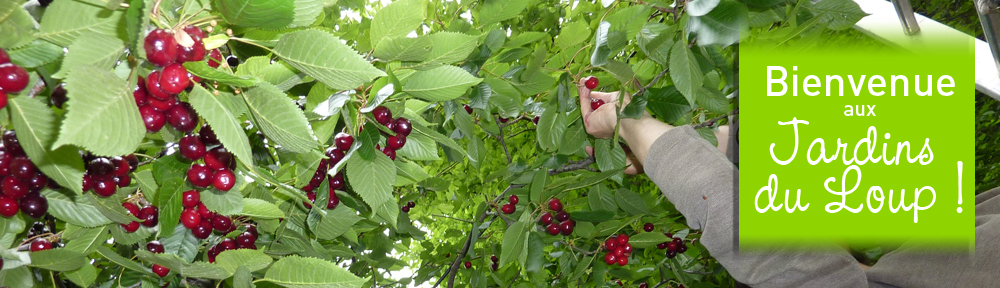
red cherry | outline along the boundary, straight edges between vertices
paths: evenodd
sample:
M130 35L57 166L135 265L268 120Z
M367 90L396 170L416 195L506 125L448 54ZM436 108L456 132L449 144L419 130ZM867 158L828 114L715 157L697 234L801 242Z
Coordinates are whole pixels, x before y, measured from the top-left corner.
M180 220L183 225L187 228L192 230L196 229L201 222L202 218L196 210L192 209L185 209L180 216Z
M207 52L203 42L204 34L201 30L193 26L189 26L183 29L190 35L194 43L191 47L185 47L178 44L178 51L177 62L180 63L204 60Z
M219 170L227 168L231 170L235 169L235 161L232 154L224 148L220 146L212 149L208 151L204 158L206 166L212 170Z
M158 223L158 208L155 206L148 206L141 209L139 213L138 218L143 219L142 225L148 227L155 227Z
M0 49L0 64L2 64L11 63L9 54L3 49Z
M499 121L502 123L507 123L510 119L506 117L499 117Z
M354 142L354 138L350 135L346 133L340 132L335 137L335 146L341 151L349 151Z
M19 208L18 204L16 200L5 196L0 196L0 214L4 217L13 217L18 212Z
M87 173L96 179L108 179L114 175L115 169L114 164L108 158L102 157L97 157L87 162Z
M208 65L213 68L218 68L222 62L223 61L221 53L218 49L213 49L209 54L209 56Z
M537 125L540 119L540 116L534 116L534 118L532 120L533 123Z
M394 132L403 136L407 136L411 133L412 129L411 123L408 119L401 117L395 120L396 126Z
M604 259L606 264L609 265L613 265L618 262L617 261L618 257L616 256L612 253L609 253L605 255Z
M186 103L181 103L181 105L176 105L166 112L166 119L169 124L178 130L184 132L189 132L193 130L197 124L198 120L198 116L194 110Z
M672 258L676 257L677 252L673 251L668 251L667 250L666 255L668 259L672 259Z
M126 210L128 213L134 216L138 217L139 211L139 209L137 205L133 203L129 202L125 202L121 204Z
M643 227L643 230L647 232L652 232L655 228L654 224L650 223L645 223Z
M39 192L40 190L48 185L48 178L43 174L39 172L34 175L31 179L26 182L29 187L29 192Z
M621 266L626 266L628 263L629 262L628 257L619 257L617 260L617 264Z
M6 176L10 175L10 169L12 162L14 158L11 153L6 151L0 150L0 176Z
M311 203L314 203L316 199L316 195L317 196L315 192L307 192L306 194L307 198L309 201L308 202L304 202L304 205L307 207L305 208L311 209L312 207Z
M162 278L168 275L170 271L170 269L165 267L158 264L153 264L152 267L152 271L157 275Z
M189 34L190 37L194 38L195 37L200 38L204 38L208 35L205 34L203 30L195 26L189 25L185 27L182 30Z
M94 180L93 188L95 193L102 197L108 197L115 194L117 190L117 186L113 179L108 179L104 180Z
M510 195L508 199L510 204L515 205L519 203L519 199L517 195Z
M164 250L164 246L158 241L151 241L146 244L146 250L150 252L156 254L162 253L166 250Z
M217 215L212 218L212 227L216 230L222 232L226 232L231 231L233 227L231 219L227 216Z
M143 106L138 109L148 133L158 132L163 127L166 122L166 118L163 112L156 111L153 107L149 106Z
M472 265L471 261L466 261L465 260L464 265L466 269L471 269Z
M601 99L592 99L591 106L592 110L597 110L597 109L605 104L605 101Z
M196 208L196 210L201 218L207 220L212 218L216 215L215 213L208 210L206 206L205 207L203 203L199 203Z
M131 221L130 223L124 224L120 224L123 229L128 233L132 233L138 230L138 229L140 225L137 221Z
M0 64L0 89L6 93L15 93L19 92L27 87L29 79L29 75L25 69L19 66L9 63L7 64Z
M145 85L147 94L153 99L164 101L167 101L174 96L168 93L163 89L161 79L162 75L160 71L153 71L147 75Z
M402 148L405 144L406 140L406 137L400 134L395 135L397 136L389 136L386 141L387 147L392 149L394 150L398 150Z
M620 247L620 249L622 249L624 254L630 254L632 251L632 245L628 244L626 244Z
M561 233L566 236L571 235L574 230L575 226L573 222L566 220L568 221L564 221L559 224Z
M498 258L496 255L492 255L490 259L491 259L492 262L498 262L499 259Z
M554 218L550 212L546 212L541 216L540 220L543 225L547 225L551 224Z
M126 175L133 170L131 164L125 159L120 157L116 157L112 159L112 163L114 164L115 170L113 173L115 176L119 176Z
M184 208L192 208L196 207L199 202L200 204L200 193L195 190L189 190L182 193L182 204Z
M679 253L683 253L687 251L687 245L685 244L681 244L678 248L677 252Z
M504 214L512 214L516 210L515 206L509 203L508 204L502 205L501 210Z
M595 89L599 85L599 81L597 77L591 76L585 81L585 84L586 88L591 90Z
M411 201L408 201L407 204L407 206L412 208L415 207L415 202Z
M152 108L156 111L164 113L164 117L167 117L165 113L174 107L179 103L177 97L172 96L165 100L160 100L153 97L148 98L148 102L147 106Z
M678 250L679 246L677 243L673 242L669 242L666 245L666 249L669 251L671 251L675 252Z
M379 124L386 125L392 121L393 121L392 115L390 110L384 106L378 106L372 111L372 115Z
M331 178L329 178L329 185L330 189L338 190L343 188L344 181L341 173L337 173L336 175Z
M383 154L384 154L392 160L395 160L397 156L395 150L389 147L386 147L382 149Z
M167 66L161 71L159 80L160 88L165 92L171 94L180 94L190 83L190 79L187 77L188 73L186 69L179 63L174 63Z
M617 243L618 241L619 246L623 246L628 244L629 240L629 239L628 235L624 234L619 234L616 238Z
M555 216L556 221L562 222L570 219L570 214L565 211L559 211Z
M5 196L17 200L23 197L28 194L29 188L27 184L19 180L13 176L6 176L0 184L0 188L3 192Z
M160 29L156 29L149 33L144 40L144 47L148 61L155 65L163 67L175 62L178 53L176 40L174 39L174 35L166 30Z
M236 180L236 176L231 170L227 169L223 169L215 172L213 187L221 191L228 191L234 187Z
M617 241L614 237L610 238L605 241L605 246L609 251L613 251L617 249L618 246Z
M547 233L554 236L559 234L560 232L560 225L557 223L550 223L552 224L548 224L548 226L546 228Z
M206 146L211 145L216 145L221 144L213 130L211 126L207 125L202 126L201 130L199 132L201 142Z
M202 220L196 228L192 230L192 234L199 239L204 239L208 238L211 234L213 228L211 223L211 221Z
M561 211L563 208L563 206L560 200L555 198L552 198L548 203L549 208L554 211Z
M238 243L234 240L229 238L225 238L217 245L215 249L219 253L230 250L234 250L238 248Z
M181 155L186 158L193 161L200 159L205 155L206 151L206 147L201 141L199 137L195 135L187 135L180 140L178 144Z
M26 157L17 157L12 160L10 171L12 176L16 177L20 180L25 181L29 181L36 174L37 170L34 164Z
M464 104L464 107L465 111L469 114L473 114L473 108L470 106L466 104L465 106Z
M200 164L196 164L191 166L187 172L188 179L194 186L203 188L213 184L214 180L214 176L212 171L204 165Z
M405 213L408 213L409 212L411 208L408 206L405 205L401 207L401 211Z
M664 243L657 244L656 246L657 248L663 250L661 249L666 249L668 245L668 242L664 242Z
M137 82L137 84L133 91L133 96L135 100L137 107L141 107L147 105L148 99L148 93L145 86L146 84L144 77L140 76Z
M254 244L256 238L253 234L248 231L241 233L238 237L237 235L236 241L240 247L242 247Z
M33 241L32 241L29 248L31 252L34 252L48 250L52 248L52 243L47 239L43 238L39 238Z
M644 282L642 283L637 287L640 288L648 288L648 284Z
M3 133L2 138L3 147L13 156L24 156L25 154L23 149L20 144L15 131L13 130L8 130Z
M339 205L340 201L340 200L336 193L331 188L330 193L328 200L327 209L334 209Z

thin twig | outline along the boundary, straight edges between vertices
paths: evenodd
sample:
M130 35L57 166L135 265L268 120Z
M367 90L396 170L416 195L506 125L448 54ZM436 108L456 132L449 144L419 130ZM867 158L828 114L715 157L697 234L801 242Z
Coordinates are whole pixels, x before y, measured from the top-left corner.
M472 224L475 222L467 220L453 217L445 215L433 214L428 214L431 216L446 218L450 219L464 222Z
M594 157L589 157L583 159L579 161L573 162L568 163L559 168L550 170L548 171L549 175L556 175L562 173L571 171L584 169L589 171L598 172L599 171L588 166L597 162Z
M730 113L724 114L714 118L708 120L708 121L700 123L691 128L698 129L715 125L715 123L724 119L728 119L728 117L734 115L738 114L738 109L733 109Z
M498 138L504 150L507 160L508 164L512 163L512 159L507 146L505 142L504 133L504 129L507 125L498 125L499 127L499 133ZM499 122L500 118L499 117L494 120L496 120L498 124L507 124Z
M562 240L559 241L559 242L570 247L586 256L589 256L595 254L599 252L601 248L599 246L598 249L594 251L590 251L582 249L566 242Z

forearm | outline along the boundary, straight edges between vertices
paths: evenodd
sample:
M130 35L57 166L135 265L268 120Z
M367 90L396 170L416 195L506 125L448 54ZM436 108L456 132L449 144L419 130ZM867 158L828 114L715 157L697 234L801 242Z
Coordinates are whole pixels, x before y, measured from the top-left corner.
M645 160L650 148L658 138L668 131L675 127L659 121L651 117L646 116L639 119L622 119L621 124L620 135L630 147L642 166L645 164ZM717 149L726 154L728 146L729 125L719 126L717 130L713 131L718 141Z

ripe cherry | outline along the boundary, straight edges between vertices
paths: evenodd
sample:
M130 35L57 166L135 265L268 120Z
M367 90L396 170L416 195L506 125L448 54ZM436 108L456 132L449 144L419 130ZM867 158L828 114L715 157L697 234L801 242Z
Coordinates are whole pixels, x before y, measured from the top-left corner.
M152 133L160 131L166 122L166 117L164 113L157 111L153 107L149 106L143 106L139 108L140 114L147 131Z
M657 248L663 250L661 249L666 249L668 246L669 242L663 242L665 243L660 243L656 245Z
M19 208L18 204L16 200L10 197L0 196L0 214L4 217L13 217L18 212Z
M499 117L499 121L502 123L507 123L510 119L506 117Z
M194 161L200 159L205 155L206 151L206 147L201 141L199 137L195 135L187 135L178 142L179 146L180 154L184 157L190 160Z
M508 199L510 204L515 205L519 203L519 199L517 195L510 195Z
M607 253L604 258L606 264L609 265L613 265L617 263L617 259L619 258L612 253Z
M207 220L213 219L216 214L216 213L209 211L207 208L203 203L199 203L196 208L196 210L202 219Z
M6 151L0 150L0 176L6 176L10 175L10 169L14 156L10 153Z
M533 123L537 125L540 119L540 116L534 116L534 118L532 120Z
M643 227L643 230L647 232L652 232L655 228L654 224L650 223L645 223Z
M126 175L121 175L123 176L114 176L112 179L115 184L119 187L123 188L127 186L131 183L131 179L130 176Z
M387 125L393 120L392 115L390 110L384 106L377 106L372 112L373 116L378 123L383 125Z
M632 251L632 245L628 244L626 244L618 248L622 249L622 252L626 254L630 254Z
M254 244L256 238L253 234L248 231L242 233L236 237L236 241L239 246L242 247L249 245Z
M25 155L24 151L17 138L15 130L8 130L3 133L2 140L5 150L10 153L14 156L21 156Z
M168 275L170 271L170 269L165 267L158 264L153 264L152 267L152 271L157 275L162 278Z
M11 176L6 176L0 184L0 188L3 192L5 196L16 200L20 199L29 193L29 188L27 184L19 180L15 177Z
M402 148L405 144L406 140L406 137L399 134L395 135L397 136L389 136L386 141L386 143L387 147L392 149L394 150L398 150Z
M238 248L238 244L235 240L228 238L224 238L226 239L221 240L219 244L216 247L216 251L220 253L226 251L230 250L234 250Z
M638 288L648 288L648 284L644 282L640 284L639 284Z
M589 78L585 80L585 84L586 88L591 90L595 89L599 85L599 81L597 77L591 76Z
M686 244L682 244L678 247L677 252L679 253L683 253L687 251L687 246Z
M468 114L472 114L473 112L473 108L470 106L466 104L465 106L464 104L464 108L465 110Z
M499 259L498 258L496 255L492 255L490 259L491 259L492 262L498 262Z
M125 175L129 173L133 170L132 165L127 159L120 157L112 158L112 162L115 168L114 175L119 176Z
M549 212L547 212L541 216L540 220L543 225L547 225L551 224L554 218L552 214Z
M62 109L64 104L68 101L67 92L64 87L64 83L56 86L50 96L50 100L55 107ZM143 89L142 93L144 94L145 92ZM146 95L141 95L144 97Z
M412 208L415 207L415 202L413 201L408 201L407 204L407 206Z
M16 157L12 160L10 171L12 176L17 177L19 180L26 181L30 180L36 174L37 170L34 164L26 157Z
M184 208L192 208L196 207L199 202L200 204L200 193L195 190L189 190L182 193L182 204Z
M617 243L621 246L627 245L629 241L629 239L628 235L624 234L619 234L616 238Z
M331 178L329 178L329 185L330 189L337 190L342 189L344 185L344 182L343 177L341 173L337 174Z
M41 218L47 212L48 206L47 200L44 196L39 193L30 193L20 199L19 203L19 207L23 214L30 216L32 218Z
M138 217L139 211L139 209L137 205L133 203L129 202L123 202L122 205L128 213L134 216Z
M148 227L155 227L158 223L158 208L155 206L148 206L141 209L139 213L138 218L143 219L142 225Z
M140 226L140 224L136 221L132 221L126 224L120 224L123 229L128 233L132 233L136 231L137 231Z
M160 77L159 81L160 87L164 92L171 94L178 94L188 87L190 83L187 70L179 63L174 63L167 66L160 72Z
M102 197L108 197L114 194L117 190L117 186L113 179L108 179L104 180L94 180L93 188L95 193Z
M234 173L227 168L217 171L214 176L213 187L221 191L228 191L234 187L236 181L236 177Z
M472 262L470 261L466 261L465 260L464 265L466 269L471 269L472 265Z
M231 219L227 216L219 215L215 215L212 219L212 227L216 230L222 232L227 232L231 231L233 227Z
M563 221L559 224L560 230L563 235L571 235L574 230L575 226L574 222L567 220L568 221Z
M215 50L210 51L209 56L208 65L213 68L218 68L222 62L222 57L221 52L217 49L213 49Z
M546 232L549 234L554 236L559 234L561 229L560 230L560 225L557 223L550 223L546 228Z
M205 34L201 29L190 25L182 29L195 41L191 47L185 47L181 45L178 45L178 51L177 62L179 63L204 60L206 51L203 41Z
M153 99L163 101L167 101L174 96L169 93L163 89L161 79L162 75L162 71L153 71L146 76L146 81L145 83L147 95Z
M211 223L209 222L211 221L206 221L202 220L196 228L192 230L192 234L197 238L200 239L204 239L208 238L211 234L213 228Z
M39 238L31 242L30 247L30 251L33 252L48 250L52 248L52 243L47 239L43 238Z
M146 244L146 250L150 252L155 254L162 253L165 251L163 245L158 241L151 241Z
M515 206L509 203L508 204L502 205L501 210L504 214L512 214L516 210Z
M401 211L405 213L408 213L409 212L411 208L408 206L404 205L401 207Z
M629 262L628 257L619 257L617 260L617 264L621 266L626 266L628 263Z
M395 150L389 147L385 147L380 151L384 152L382 153L391 159L391 160L395 160L397 156Z
M107 158L103 157L97 157L87 162L87 173L93 177L104 179L110 178L115 170L114 164Z
M29 192L39 192L40 190L48 185L48 177L41 173L36 173L31 179L26 182L29 188Z
M329 196L327 205L327 209L334 209L339 205L340 201L340 200L336 193L334 193L332 189ZM408 206L406 207L411 207L412 209L412 206Z
M669 251L674 251L674 252L678 251L679 246L677 243L673 242L668 242L666 245L666 249Z
M199 132L201 142L206 146L211 145L216 145L221 144L216 135L214 131L211 126L207 125L202 126L201 130Z
M617 249L618 246L617 241L614 237L610 238L605 241L605 246L609 251L613 251Z
M148 61L155 65L163 67L175 62L178 53L176 40L174 39L174 35L166 30L160 29L156 29L149 33L144 40L144 47Z
M672 259L672 258L676 257L677 252L675 251L668 251L667 250L666 255L668 259Z
M201 222L202 218L196 210L192 209L185 209L180 216L180 221L186 228L191 229L196 229Z
M412 127L410 121L405 118L401 117L395 120L396 125L394 131L395 132L404 136L408 136L411 132L412 131Z
M316 199L317 194L314 192L311 191L306 193L307 199L310 201L306 202L304 201L303 203L306 208L311 209L312 207L311 203L314 203Z
M349 151L354 141L354 137L346 133L340 132L335 137L335 146L341 151Z
M563 208L563 206L560 200L555 198L552 198L548 203L549 208L554 211L561 211Z
M6 64L0 64L0 91L4 91L6 93L15 93L19 92L27 87L29 79L29 75L25 69L11 63Z
M235 169L235 160L233 159L233 155L224 148L220 146L212 149L208 151L204 157L205 165L212 170L219 170L227 168L231 170Z
M181 103L181 105L176 105L165 113L167 122L176 129L183 132L189 132L194 129L198 121L198 117L194 110L186 103Z
M191 166L187 172L188 179L194 186L202 188L208 187L208 186L213 184L214 180L214 176L212 171L204 165L200 164L196 164Z
M559 211L555 216L556 221L562 222L570 219L570 214L565 211Z
M592 110L597 110L597 109L605 104L605 101L601 99L595 99L592 99L591 106Z

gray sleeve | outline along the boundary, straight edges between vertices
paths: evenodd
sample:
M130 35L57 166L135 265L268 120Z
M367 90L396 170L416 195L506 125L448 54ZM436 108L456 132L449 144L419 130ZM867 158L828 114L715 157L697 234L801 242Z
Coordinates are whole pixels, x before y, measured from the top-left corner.
M688 125L669 130L655 141L645 159L644 168L650 178L686 218L690 228L703 230L700 241L737 281L755 287L867 287L868 283L863 270L847 251L832 244L828 253L786 251L765 253L738 253L735 246L734 219L737 169L723 153L702 138Z

